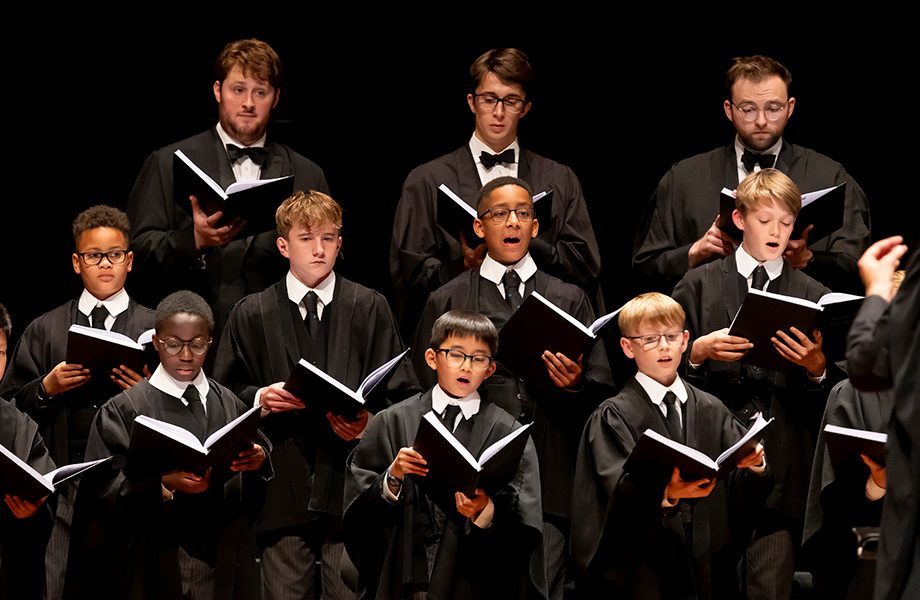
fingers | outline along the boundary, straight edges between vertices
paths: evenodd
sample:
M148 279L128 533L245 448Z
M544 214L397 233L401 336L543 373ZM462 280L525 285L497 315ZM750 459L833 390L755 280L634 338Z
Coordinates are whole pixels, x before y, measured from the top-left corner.
M304 402L283 387L284 383L279 382L262 389L259 400L262 407L273 412L281 412L289 410L306 408Z
M236 471L240 471L257 470L263 466L265 459L265 451L261 446L254 444L252 447L241 452L238 457L231 464L231 470Z
M124 365L120 365L119 367L113 368L113 373L110 377L121 389L126 390L142 381L142 376Z
M341 415L337 415L331 412L327 412L326 416L335 433L347 441L354 439L362 432L367 422L367 415L366 411L361 411L364 413L363 418L359 417L356 421L350 421Z

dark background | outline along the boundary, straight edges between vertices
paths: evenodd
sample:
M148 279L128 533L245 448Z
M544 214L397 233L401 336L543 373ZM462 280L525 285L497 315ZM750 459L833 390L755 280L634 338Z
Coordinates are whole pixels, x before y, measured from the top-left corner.
M0 300L10 309L14 323L13 342L32 319L79 293L81 285L70 264L72 219L84 208L101 202L124 208L135 178L149 152L209 128L216 122L212 62L226 41L256 36L272 45L284 61L285 79L269 135L318 163L324 169L334 197L345 207L345 274L364 284L390 294L387 259L392 218L403 180L412 168L467 143L474 121L466 103L469 64L482 52L495 46L517 46L529 54L537 75L532 108L518 129L522 145L571 167L581 180L603 256L603 283L610 308L634 295L628 265L638 220L659 179L676 160L729 143L734 133L722 110L724 73L734 56L761 53L774 57L791 69L797 104L785 137L841 161L870 197L874 239L917 230L914 186L895 185L915 168L906 152L916 103L908 88L916 55L889 22L875 24L870 15L854 14L808 23L789 17L787 6L732 8L720 14L669 13L663 9L641 16L569 9L561 14L514 16L524 8L486 3L460 7L428 7L425 14L366 13L357 8L288 12L273 21L249 14L270 5L222 6L220 13L199 18L133 7L134 14L56 14L52 23L11 22L5 88L6 173L0 217Z

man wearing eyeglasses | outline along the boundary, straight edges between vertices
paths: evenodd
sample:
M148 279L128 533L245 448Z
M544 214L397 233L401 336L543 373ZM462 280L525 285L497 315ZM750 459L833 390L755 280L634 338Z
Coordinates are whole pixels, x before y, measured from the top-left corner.
M479 57L470 68L473 89L467 97L469 107L475 118L475 129L467 144L455 151L416 168L406 179L395 217L390 254L390 268L396 292L396 314L403 322L403 334L410 334L429 294L461 273L479 267L485 255L485 246L458 233L467 223L453 227L437 217L437 189L442 183L472 207L482 185L501 176L518 177L529 183L535 193L552 190L551 219L542 219L539 236L532 241L530 251L541 271L585 288L596 305L601 304L598 286L600 255L579 181L570 168L521 148L517 135L519 121L530 111L532 105L526 92L534 77L528 57L518 49L500 48L488 51Z
M685 273L701 264L733 253L740 242L721 230L715 223L719 210L719 194L722 187L734 190L744 177L763 168L774 167L788 175L804 194L847 183L842 227L821 239L809 239L807 228L800 240L791 240L783 257L789 265L803 271L835 291L860 292L856 262L869 243L870 219L866 195L840 164L812 150L791 144L782 137L797 100L789 95L791 75L783 65L765 56L735 58L726 76L727 97L723 109L736 130L735 140L727 146L680 161L662 178L646 209L634 246L633 268L646 286L668 294Z

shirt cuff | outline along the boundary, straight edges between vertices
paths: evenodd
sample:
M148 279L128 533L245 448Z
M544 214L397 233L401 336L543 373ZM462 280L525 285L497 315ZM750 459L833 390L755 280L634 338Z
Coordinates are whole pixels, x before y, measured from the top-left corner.
M260 400L262 391L267 388L260 388L255 395L254 407L258 405L261 409L260 418L266 416L272 412L262 406Z
M475 526L481 529L486 529L491 526L494 515L494 506L493 501L489 497L487 505L478 516L474 519L472 521Z
M386 480L390 477L390 470L388 466L384 478L382 488L382 494L383 499L391 503L396 503L399 499L399 495L392 492ZM401 492L401 487L399 491Z

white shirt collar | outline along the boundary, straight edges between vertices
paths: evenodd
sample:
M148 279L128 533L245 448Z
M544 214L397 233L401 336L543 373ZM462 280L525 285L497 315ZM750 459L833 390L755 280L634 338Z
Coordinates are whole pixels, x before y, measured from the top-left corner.
M201 398L205 409L205 413L207 413L207 397L209 390L209 383L202 369L194 379L190 382L181 382L176 380L170 375L166 371L160 364L149 379L150 385L163 392L182 401L187 407L188 403L182 396L190 383L195 386Z
M515 264L507 266L497 262L487 254L486 255L480 268L480 275L489 281L497 285L501 284L503 276L509 268L513 268L517 272L522 284L531 278L537 272L537 266L528 252L524 257Z
M464 419L469 419L479 412L481 399L477 390L465 397L460 399L452 398L436 384L432 390L432 408L438 415L442 414L446 407L450 404L459 405Z
M110 328L116 317L127 309L129 304L129 297L125 289L123 288L105 300L100 300L94 297L85 287L78 301L78 310L87 317L90 317L92 310L101 304L108 310L111 318L111 323L106 322L106 329Z
M669 391L673 392L681 403L685 404L688 398L688 393L680 377L678 375L670 386L665 386L645 374L638 371L635 377L637 381L647 394L653 403L660 408L665 395Z
M742 143L739 136L736 134L734 144L736 159L736 166L739 172L739 183L750 173L746 170L741 160L745 147ZM773 166L775 167L782 145L782 138L779 138L770 148L758 154L771 155L774 157ZM755 165L754 172L760 170L759 165Z
M323 307L331 303L333 299L335 284L335 272L331 271L327 277L314 288L308 287L289 271L286 276L286 284L288 292L288 298L298 306L309 291L314 291L319 300L319 306Z
M502 176L510 176L517 177L520 158L520 147L517 138L509 145L500 152L496 153L476 136L475 131L471 137L469 144L470 151L480 177L480 183L484 185L485 183ZM515 163L500 163L495 165L490 169L486 169L482 163L480 157L481 153L485 152L489 154L499 154L509 149L514 150Z
M216 128L219 137L226 148L226 144L232 144L241 148L248 147L260 147L264 148L267 135L266 133L254 143L246 145L233 138L223 129L219 121Z
M749 255L744 249L742 241L742 244L735 253L737 269L740 274L750 281L753 272L758 265L762 264L766 271L771 282L781 275L783 269L784 261L782 257L761 263Z

